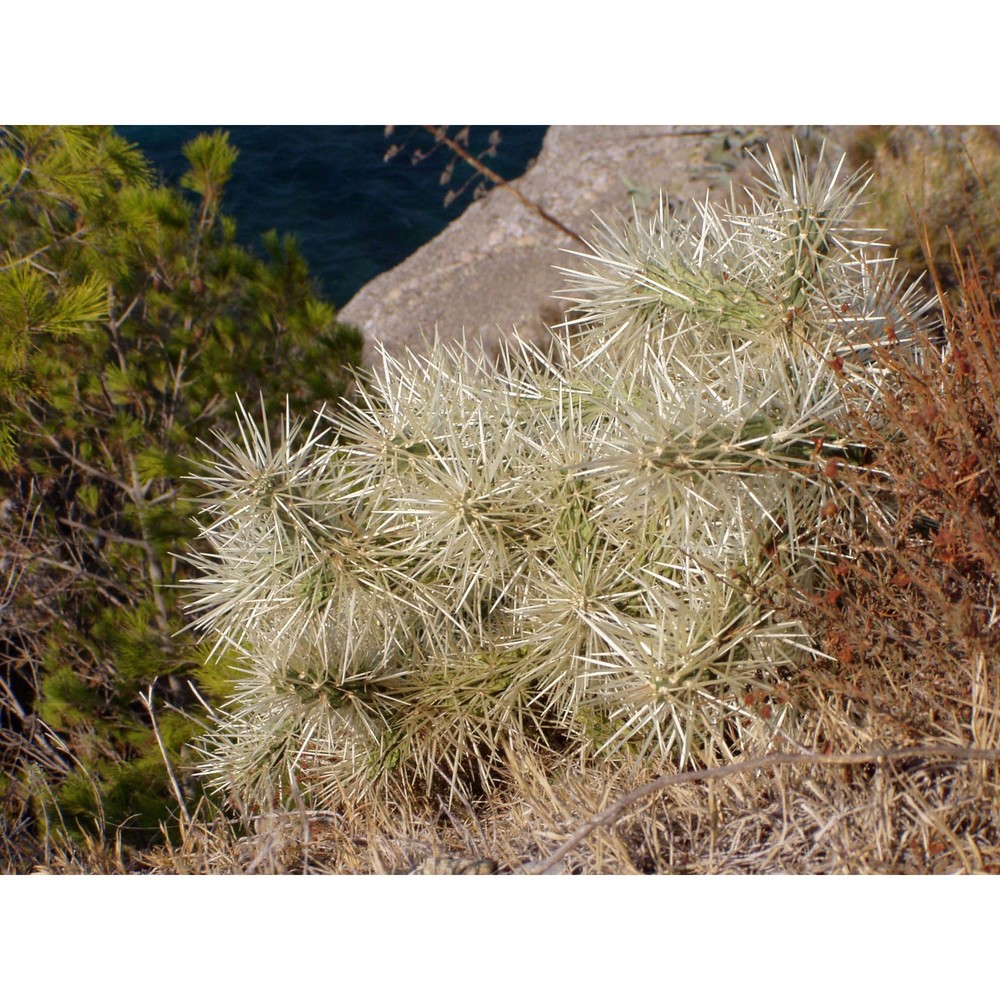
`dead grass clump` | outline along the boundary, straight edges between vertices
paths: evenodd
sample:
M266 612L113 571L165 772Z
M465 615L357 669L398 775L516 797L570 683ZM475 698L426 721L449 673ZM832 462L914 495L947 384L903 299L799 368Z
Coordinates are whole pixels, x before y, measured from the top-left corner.
M931 871L988 871L1000 861L996 821L969 824L969 804L975 802L980 818L996 814L999 787L994 769L987 780L964 764L940 763L918 757L913 760L845 765L813 759L780 766L762 762L760 767L741 775L691 780L662 789L654 801L618 826L619 837L633 844L633 865L644 872L680 874L810 874L927 873Z
M182 845L148 852L130 870L177 874L786 874L918 874L1000 872L1000 781L997 759L963 759L963 750L893 751L860 753L848 764L838 755L782 754L688 774L645 775L651 784L632 790L619 769L606 762L554 767L528 756L511 760L511 784L488 800L449 807L443 802L417 801L388 815L366 807L348 814L291 813L231 818L218 814L213 821L188 825ZM95 848L91 855L55 856L45 870L56 872L115 872L116 859Z
M848 155L856 167L867 163L873 170L873 181L868 190L867 221L885 232L904 268L916 273L926 267L925 251L929 251L940 282L945 288L956 288L962 281L952 259L952 237L958 246L980 245L984 262L1000 265L1000 231L993 223L996 204L1000 203L1000 128L975 126L866 126L852 129L845 138Z

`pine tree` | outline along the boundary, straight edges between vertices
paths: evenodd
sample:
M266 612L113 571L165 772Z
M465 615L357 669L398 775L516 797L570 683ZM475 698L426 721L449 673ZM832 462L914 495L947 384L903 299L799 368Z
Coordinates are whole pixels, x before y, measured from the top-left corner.
M161 736L175 761L199 724L183 678L200 671L203 657L176 607L177 557L193 543L192 502L187 481L211 428L230 427L234 396L286 398L307 407L339 397L348 383L347 366L359 360L361 335L337 322L334 308L316 295L293 237L266 234L263 260L238 243L235 222L222 212L222 198L238 154L225 133L198 136L183 148L190 166L178 189L158 183L140 151L106 127L12 127L0 129L0 528L5 608L0 626L2 755L7 833L41 831L49 819L69 829L124 828L125 838L140 842L156 836L171 807L166 771L140 696L157 677L176 709L159 718ZM218 666L204 684L220 684Z

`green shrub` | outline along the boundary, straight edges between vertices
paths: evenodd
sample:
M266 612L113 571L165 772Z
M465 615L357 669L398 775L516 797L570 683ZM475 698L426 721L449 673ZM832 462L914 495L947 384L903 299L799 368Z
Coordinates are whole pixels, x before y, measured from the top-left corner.
M204 672L202 652L186 632L175 594L179 557L191 545L193 504L186 480L210 427L227 427L235 394L287 398L300 408L337 397L347 387L347 366L359 361L360 335L337 323L333 307L317 298L293 239L268 233L262 260L237 243L234 222L222 213L221 198L237 154L225 134L201 135L184 147L190 166L180 184L194 195L157 183L141 153L108 128L25 127L0 129L0 547L7 590L0 635L4 697L0 699L4 771L13 775L31 765L48 777L50 814L93 833L97 818L138 844L155 837L168 808L164 766L139 697L158 676L172 707L192 718L199 712L182 678ZM163 719L165 747L176 763L197 726L174 726Z

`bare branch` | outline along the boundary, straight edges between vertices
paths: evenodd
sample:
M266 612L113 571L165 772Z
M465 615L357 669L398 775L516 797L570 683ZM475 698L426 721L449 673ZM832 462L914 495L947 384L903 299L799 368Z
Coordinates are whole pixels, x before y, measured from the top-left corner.
M486 165L452 138L440 127L426 125L422 127L434 136L438 143L445 146L471 166L476 171L496 185L505 188L515 195L526 207L588 249L589 245L580 235L550 214L538 204L525 196L515 187Z
M186 824L190 826L191 818L187 809L160 733L153 706L153 691L156 682L155 678L147 693L140 695L140 699L147 709L156 740L161 753L173 792Z
M989 749L935 745L931 746L895 747L872 751L843 754L795 753L775 753L736 762L728 765L663 775L627 793L610 807L581 826L557 850L530 869L530 874L544 874L561 860L595 830L614 821L631 805L669 786L688 782L711 781L746 772L787 765L796 766L804 765L839 766L870 763L881 764L894 760L928 757L940 757L966 761L1000 761L1000 749Z

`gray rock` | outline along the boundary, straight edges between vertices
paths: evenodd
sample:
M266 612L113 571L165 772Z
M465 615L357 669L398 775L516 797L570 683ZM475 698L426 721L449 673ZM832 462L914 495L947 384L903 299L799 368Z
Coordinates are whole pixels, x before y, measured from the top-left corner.
M377 343L394 355L409 349L419 352L429 339L466 340L493 354L500 339L515 330L525 338L544 345L550 327L561 321L570 303L558 294L567 285L557 266L574 267L579 261L566 251L586 251L584 245L520 200L512 188L581 237L591 237L597 216L609 222L632 212L633 201L641 208L652 208L662 189L677 206L739 180L746 161L743 148L752 147L762 154L765 143L782 144L790 131L781 127L758 130L723 127L644 126L553 126L548 130L539 158L523 177L507 187L497 187L470 206L438 236L394 268L369 282L341 311L339 318L360 328L365 338L365 364L373 363Z

